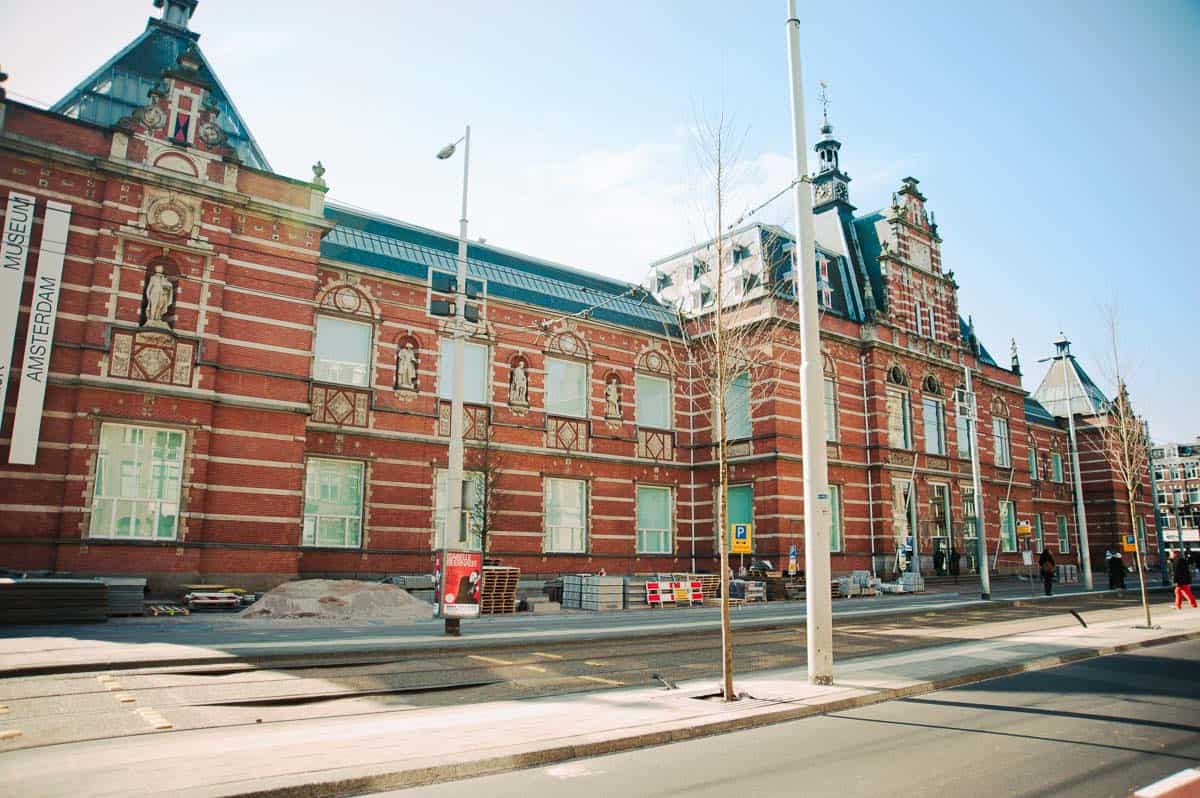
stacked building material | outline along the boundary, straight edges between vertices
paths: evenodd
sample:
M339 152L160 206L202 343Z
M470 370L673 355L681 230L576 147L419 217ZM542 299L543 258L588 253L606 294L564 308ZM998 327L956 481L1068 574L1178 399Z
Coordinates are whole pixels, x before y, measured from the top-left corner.
M520 568L508 566L484 565L483 570L480 597L480 614L503 614L516 612L516 597L520 574Z
M147 579L143 577L98 577L107 587L107 609L109 617L118 616L129 616L144 615L144 601L147 583Z
M610 611L623 609L624 603L624 577L589 575L582 578L581 609L595 611Z
M648 607L646 586L647 582L656 581L655 577L647 575L637 575L624 578L624 608L629 609L640 609Z
M579 609L581 606L582 594L582 582L585 575L564 575L562 578L562 595L561 606L565 609Z
M0 624L33 624L106 621L108 616L107 588L103 582L93 579L37 578L16 580L8 579L0 580Z

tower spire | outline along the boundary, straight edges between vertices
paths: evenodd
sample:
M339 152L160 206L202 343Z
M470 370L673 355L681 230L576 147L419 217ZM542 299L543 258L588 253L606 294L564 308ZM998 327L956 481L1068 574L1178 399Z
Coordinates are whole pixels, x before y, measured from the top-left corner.
M197 5L198 0L153 0L154 7L163 9L162 22L168 25L186 30L188 29L188 23Z

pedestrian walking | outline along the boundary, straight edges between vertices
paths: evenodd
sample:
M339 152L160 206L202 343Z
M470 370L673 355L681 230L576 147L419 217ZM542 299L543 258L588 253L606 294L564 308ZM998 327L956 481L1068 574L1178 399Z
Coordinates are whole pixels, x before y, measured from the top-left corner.
M1055 562L1047 547L1044 548L1039 558L1039 568L1043 583L1045 595L1048 596L1052 595L1052 585L1055 573Z
M945 565L946 555L944 551L939 547L935 552L933 556L935 572L936 575L945 575Z
M949 555L949 569L950 573L954 578L956 584L957 584L960 571L960 559L961 555L952 544Z
M1112 553L1112 557L1108 558L1107 563L1109 577L1110 589L1124 590L1125 586L1124 582L1126 571L1121 553L1118 551Z
M1186 596L1192 608L1198 607L1192 591L1191 584L1192 578L1191 569L1187 559L1180 556L1178 548L1171 551L1171 557L1173 561L1173 579L1175 587L1175 606L1177 610L1181 609L1182 599Z

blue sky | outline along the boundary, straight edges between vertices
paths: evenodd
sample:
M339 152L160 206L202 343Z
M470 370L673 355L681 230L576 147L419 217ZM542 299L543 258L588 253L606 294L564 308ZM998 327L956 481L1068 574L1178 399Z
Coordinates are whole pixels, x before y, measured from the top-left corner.
M791 173L784 2L462 2L454 3L202 0L190 25L276 171L304 178L317 158L325 162L332 198L441 230L456 230L460 167L431 157L469 121L472 125L471 233L496 244L629 280L641 280L649 262L703 237L691 130L698 115L724 108L746 132L735 206L751 206L786 185ZM1108 388L1103 305L1119 305L1122 348L1133 396L1159 439L1189 440L1200 432L1197 246L1184 235L1195 221L1200 164L1195 150L1200 121L1200 2L1154 0L1143 3L800 2L810 144L818 126L817 80L826 80L853 201L864 213L883 206L904 175L918 177L944 237L943 262L958 275L961 307L998 359L1006 360L1009 339L1015 336L1031 391L1060 328L1094 379ZM16 99L53 102L142 30L151 0L1 0L0 52ZM791 226L787 200L766 209L761 219Z

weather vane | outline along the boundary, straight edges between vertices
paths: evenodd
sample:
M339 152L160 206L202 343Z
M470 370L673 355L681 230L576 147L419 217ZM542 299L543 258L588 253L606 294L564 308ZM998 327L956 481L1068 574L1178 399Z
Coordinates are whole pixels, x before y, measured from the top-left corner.
M828 109L830 102L830 98L827 92L828 85L826 81L823 80L819 81L820 87L819 100L822 104L824 121L827 126L829 122L828 117Z

